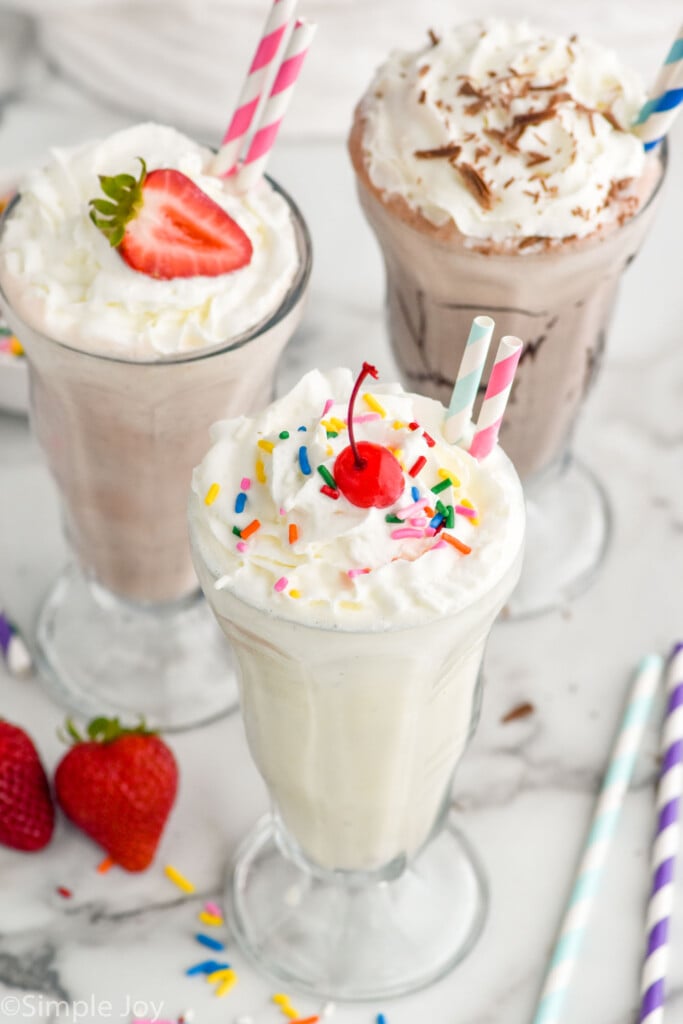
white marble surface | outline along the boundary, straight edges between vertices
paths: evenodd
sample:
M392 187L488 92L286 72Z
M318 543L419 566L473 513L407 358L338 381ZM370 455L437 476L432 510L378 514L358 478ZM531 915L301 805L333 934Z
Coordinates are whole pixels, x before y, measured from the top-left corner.
M481 727L457 775L454 794L458 818L479 850L490 879L491 909L484 935L470 957L448 978L419 994L380 1006L339 1006L332 1020L345 1024L370 1024L381 1009L389 1024L521 1024L529 1020L633 664L648 650L664 651L683 630L683 358L681 350L680 226L683 222L683 131L676 132L670 178L657 223L640 258L626 275L604 370L579 429L576 448L606 482L615 509L616 532L609 558L595 587L568 609L527 624L501 624L494 631L487 658L487 679ZM161 1003L164 1019L193 1006L198 1024L228 1023L246 1013L258 1024L284 1020L268 999L275 986L255 973L229 942L229 958L240 974L240 984L226 1000L216 1000L202 980L184 978L184 968L203 957L192 937L201 900L219 897L227 862L238 841L266 805L264 790L249 759L238 716L172 740L183 773L180 794L155 867L142 876L95 873L101 852L62 821L49 849L32 857L0 849L0 1021L128 1021L129 999ZM355 364L370 354L388 378L392 368L382 324L382 274L378 253L359 212L341 142L281 146L272 170L300 201L315 240L315 271L307 322L283 361L278 384L283 390L309 365ZM652 823L656 744L651 731L628 802L566 1018L567 1024L628 1024L634 1019L648 877L647 852ZM0 596L28 634L44 591L65 557L54 488L23 419L0 417ZM0 123L0 171L30 163L49 143L70 141L121 124L121 116L101 110L37 68L22 97L5 108ZM50 768L61 750L55 732L64 715L45 698L38 680L11 681L0 668L0 713L32 731ZM668 1022L683 1021L683 905L676 923ZM164 878L161 866L171 860L198 884L198 896L186 899ZM500 718L519 701L533 701L535 714L506 726ZM304 1015L319 1008L311 999L295 999ZM55 891L59 885L73 889L74 899L64 901ZM54 1000L74 1001L72 1011Z

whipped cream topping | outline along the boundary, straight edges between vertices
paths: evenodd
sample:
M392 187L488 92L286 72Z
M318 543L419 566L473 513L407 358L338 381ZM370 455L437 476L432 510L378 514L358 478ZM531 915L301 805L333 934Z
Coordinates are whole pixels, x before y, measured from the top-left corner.
M437 227L453 222L464 236L493 240L584 237L618 220L623 211L634 212L628 189L646 168L643 146L628 130L647 96L638 75L621 65L613 52L587 39L557 37L523 22L489 19L458 26L416 52L394 52L378 71L361 103L364 157L370 179L380 191L398 195Z
M26 322L49 337L78 348L126 359L156 359L223 343L257 325L277 309L294 278L300 259L288 203L264 181L245 196L234 195L229 183L206 173L213 154L173 129L154 124L141 124L70 150L53 150L50 164L29 174L21 189L21 200L7 222L0 241L0 281L10 303ZM148 169L169 168L180 170L227 212L250 237L254 249L251 263L233 273L216 276L157 280L130 268L89 219L89 200L102 195L98 175L113 175L127 172L139 177L140 167L137 157L145 159Z
M193 476L190 515L194 542L221 589L227 588L247 603L287 619L347 630L377 630L412 624L459 611L492 590L519 556L524 526L524 506L520 484L511 463L499 447L479 463L462 448L448 443L442 433L445 411L439 402L404 392L399 386L374 382L361 390L354 417L355 438L391 447L404 468L404 491L392 507L356 508L343 495L331 496L328 474L333 476L336 457L348 444L347 403L354 382L348 369L325 373L315 370L304 376L292 391L253 419L244 417L216 424L212 431L213 445Z

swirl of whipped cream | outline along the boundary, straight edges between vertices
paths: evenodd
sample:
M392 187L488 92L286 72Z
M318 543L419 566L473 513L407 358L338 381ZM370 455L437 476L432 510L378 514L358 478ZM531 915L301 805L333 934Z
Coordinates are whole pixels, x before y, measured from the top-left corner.
M378 72L361 102L363 156L371 182L382 192L399 195L409 206L438 227L452 221L464 236L501 242L511 238L582 238L618 220L625 210L633 213L629 185L645 171L643 144L628 130L647 96L637 74L622 66L613 52L587 39L557 37L522 22L488 19L456 27L417 52L394 52Z
M347 403L353 384L350 370L311 371L287 394L253 419L244 417L215 424L212 433L213 446L193 474L190 516L193 536L199 555L217 580L216 586L235 592L242 601L287 619L347 630L371 630L414 624L459 611L490 591L519 558L524 528L524 505L520 483L510 461L498 446L484 462L479 463L462 448L448 443L442 433L445 411L439 402L402 391L399 385L377 385L361 391L354 416L356 437L392 448L404 467L404 492L391 508L356 508L342 495L335 499L323 491L327 473L333 474L336 457L348 444ZM437 501L447 514L447 526L435 533Z
M211 152L169 127L145 123L119 132L102 141L90 142L73 149L53 151L50 164L29 174L21 189L21 200L7 222L0 240L0 279L9 301L26 322L49 337L81 349L127 359L155 359L225 342L263 321L278 307L294 278L299 260L295 232L287 202L264 181L246 196L234 195L228 183L207 173ZM139 174L138 156L145 160L148 168L178 168L236 220L253 242L253 258L248 265L227 275L158 280L130 268L89 219L89 200L102 194L97 175Z

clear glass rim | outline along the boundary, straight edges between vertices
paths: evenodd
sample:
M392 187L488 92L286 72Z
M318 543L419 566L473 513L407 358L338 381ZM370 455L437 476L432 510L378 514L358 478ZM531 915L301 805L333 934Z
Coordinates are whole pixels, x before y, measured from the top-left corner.
M294 224L300 261L296 274L281 302L273 313L228 341L204 347L190 353L178 353L157 358L133 359L88 350L47 336L39 329L26 324L27 328L59 347L82 356L111 363L140 366L154 366L183 364L195 362L244 347L275 326L289 314L303 296L310 278L312 266L312 240L305 220L299 208L287 191L269 176L264 174L265 179L277 194L281 196L288 205ZM21 200L20 192L10 202L0 217L0 238L13 210ZM0 280L0 299L14 312L13 306L6 294ZM18 319L25 323L24 318L15 312Z

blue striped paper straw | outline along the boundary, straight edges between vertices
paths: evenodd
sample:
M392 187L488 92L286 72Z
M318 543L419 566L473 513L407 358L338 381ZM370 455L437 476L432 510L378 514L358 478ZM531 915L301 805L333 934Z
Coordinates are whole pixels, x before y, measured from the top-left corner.
M661 679L663 661L658 655L648 655L640 663L632 687L629 699L603 782L573 887L549 965L533 1024L555 1024L559 1021L585 936L590 915L599 887L611 842L615 834L620 814L633 774L645 729Z
M661 753L662 761L656 801L657 815L657 828L652 850L652 886L647 915L647 946L641 981L641 1005L639 1021L643 1024L661 1024L664 1018L665 1000L665 984L669 958L670 925L675 901L675 872L680 840L681 797L683 793L683 642L675 647L669 665L667 676L667 709L662 731Z
M642 140L646 151L653 149L662 141L679 112L679 108L683 102L683 26L682 26L661 68L651 94L651 98L645 103L633 125L633 131Z
M449 442L455 443L462 439L471 417L495 324L489 316L478 316L473 320L454 386L444 426L444 434Z

